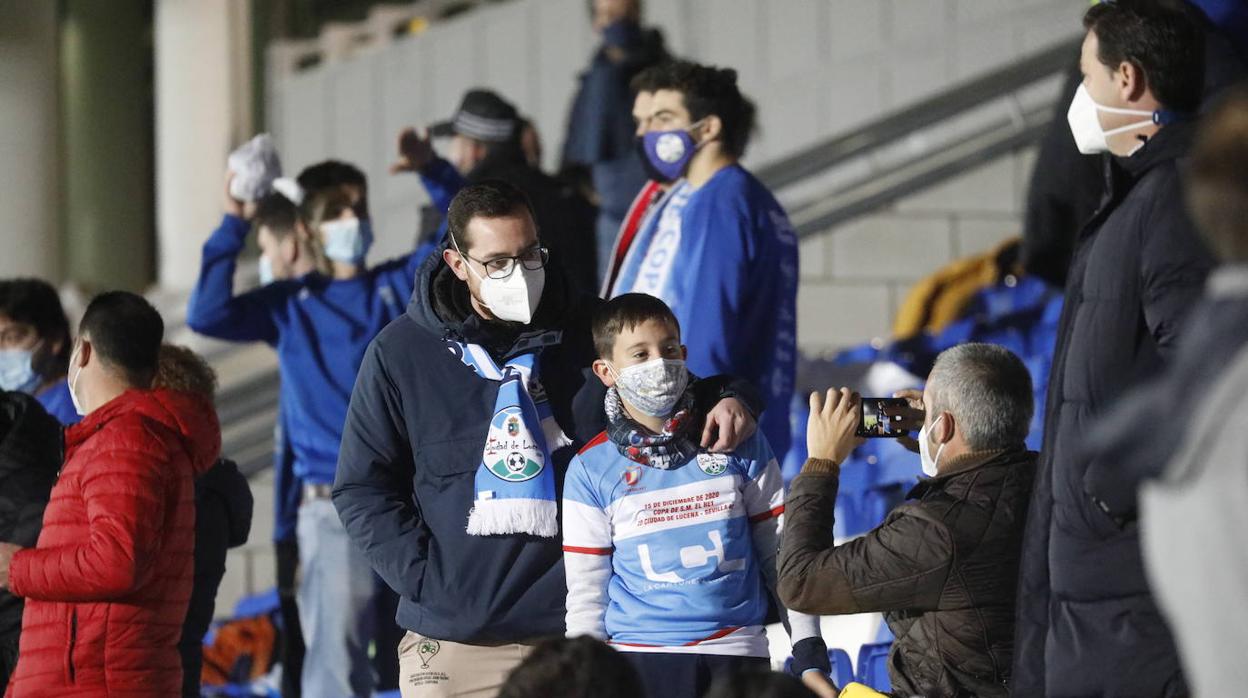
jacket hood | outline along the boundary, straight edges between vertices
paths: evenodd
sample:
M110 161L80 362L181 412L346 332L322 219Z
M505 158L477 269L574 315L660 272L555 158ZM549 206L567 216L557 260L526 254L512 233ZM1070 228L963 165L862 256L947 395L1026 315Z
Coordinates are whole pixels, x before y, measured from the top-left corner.
M221 432L215 408L211 403L195 395L163 389L149 390L131 389L89 415L79 424L69 428L66 433L66 448L76 446L114 419L134 414L159 423L179 435L192 466L193 474L197 477L208 471L219 456L221 444Z
M0 392L0 477L21 470L32 468L47 469L54 472L60 468L62 461L62 429L60 423L46 412L34 397L19 392Z
M228 536L229 548L245 544L249 536L253 517L254 500L247 480L233 461L223 458L217 461L211 468L196 481L197 500L209 492L225 504L228 514Z

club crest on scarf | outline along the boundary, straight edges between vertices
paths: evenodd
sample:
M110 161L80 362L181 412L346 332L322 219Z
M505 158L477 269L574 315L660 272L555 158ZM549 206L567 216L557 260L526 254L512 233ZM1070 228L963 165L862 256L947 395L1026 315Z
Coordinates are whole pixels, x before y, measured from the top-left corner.
M483 459L490 471L497 477L508 482L522 482L540 475L545 465L545 456L530 432L524 425L524 418L520 407L507 407L496 414L491 422Z
M499 365L482 346L447 340L447 349L481 378L497 384L497 394L479 466L474 479L474 496L468 514L466 532L471 535L505 535L522 533L545 537L558 536L558 511L554 470L547 467L552 452L571 443L555 419L541 384L539 355L543 347L559 341L558 333L547 333L548 343L539 338L526 351Z

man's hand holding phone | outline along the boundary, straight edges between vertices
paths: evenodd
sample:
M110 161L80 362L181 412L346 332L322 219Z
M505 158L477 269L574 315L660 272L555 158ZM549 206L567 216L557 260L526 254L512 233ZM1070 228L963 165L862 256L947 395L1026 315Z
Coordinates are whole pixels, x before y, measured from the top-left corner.
M922 399L922 390L909 389L895 392L893 397L906 400L907 406L888 410L891 414L902 417L897 423L902 428L909 432L917 433L923 426L925 419L925 412ZM897 439L902 446L914 453L920 453L919 444L914 436L906 435Z
M810 395L810 414L807 430L808 457L819 459L832 460L839 464L844 462L855 448L863 443L864 439L856 435L860 422L860 396L848 388L829 389L825 395L817 392Z

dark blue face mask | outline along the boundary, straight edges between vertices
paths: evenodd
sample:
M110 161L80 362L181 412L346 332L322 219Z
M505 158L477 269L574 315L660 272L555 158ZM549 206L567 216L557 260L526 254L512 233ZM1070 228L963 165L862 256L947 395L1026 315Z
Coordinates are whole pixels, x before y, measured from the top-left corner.
M687 129L648 132L638 139L638 146L646 172L652 180L667 183L677 180L684 176L689 164L697 150L697 145Z

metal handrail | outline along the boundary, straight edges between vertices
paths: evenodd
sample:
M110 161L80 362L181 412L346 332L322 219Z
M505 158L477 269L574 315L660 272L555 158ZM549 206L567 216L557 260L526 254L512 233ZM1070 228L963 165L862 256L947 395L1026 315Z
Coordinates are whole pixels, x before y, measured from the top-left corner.
M972 110L991 100L999 98L1069 68L1078 54L1081 38L1064 41L1004 68L990 72L846 133L840 134L806 149L799 153L768 164L755 172L756 176L773 191L823 173L833 167L882 147L890 145L912 133Z

